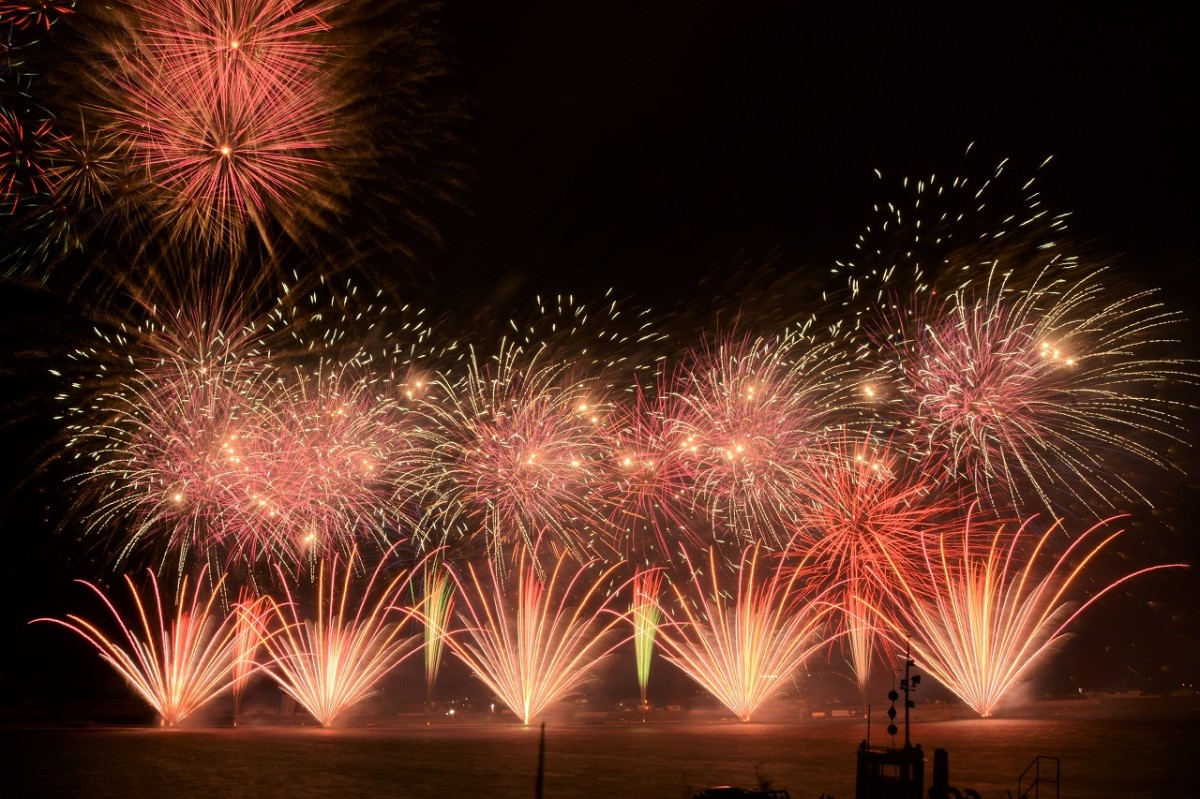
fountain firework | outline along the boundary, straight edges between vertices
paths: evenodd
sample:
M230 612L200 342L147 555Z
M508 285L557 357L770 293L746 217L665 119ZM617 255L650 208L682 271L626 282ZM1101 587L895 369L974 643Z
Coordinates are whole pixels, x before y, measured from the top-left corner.
M660 624L661 612L658 602L663 578L662 572L657 570L643 570L636 573L633 582L633 602L629 613L633 624L637 674L641 706L647 706L647 690L654 645Z
M1165 564L1139 569L1106 584L1082 603L1070 599L1097 557L1124 531L1108 532L1110 519L1093 526L1077 537L1056 558L1048 552L1051 540L1061 528L1057 523L1039 535L1032 531L1033 520L1028 520L1011 534L998 525L985 548L974 545L969 516L959 533L930 536L922 541L923 563L918 568L889 557L893 580L899 591L898 600L872 610L899 642L909 640L916 662L982 716L990 716L1011 689L1040 665L1066 636L1068 628L1087 609L1112 590L1141 575L1185 564ZM1022 558L1022 550L1031 538L1032 550Z
M109 636L94 624L78 616L68 615L66 620L43 618L33 620L59 624L84 638L134 689L158 713L163 726L175 726L233 685L234 656L238 649L238 614L219 615L213 612L220 585L203 599L201 591L196 590L189 600L188 578L184 578L178 589L173 617L169 619L157 579L151 571L149 578L153 604L149 613L147 603L128 574L124 578L134 602L136 621L127 621L106 594L92 583L79 580L101 599L119 628L120 636Z
M488 586L483 583L473 566L469 567L471 586L458 586L463 609L458 614L460 626L446 636L447 647L526 725L553 703L581 686L601 659L621 643L609 641L609 634L625 617L611 609L619 591L610 585L617 564L601 569L590 563L575 567L569 575L565 556L560 556L546 578L539 575L530 558L522 556L515 573L516 607L509 608L509 584L493 563Z
M706 586L701 577L701 569L691 568L691 582L673 585L676 602L663 610L665 621L660 624L659 638L665 657L714 696L742 722L748 722L765 701L773 697L812 654L830 642L822 635L834 608L808 572L807 562L778 557L770 564L761 562L759 546L745 547L738 562L727 569L720 569L715 549L710 548L708 561L711 583ZM731 591L719 575L734 571L737 585ZM760 582L760 569L769 572Z
M385 675L418 650L416 636L404 637L401 632L412 612L401 604L410 575L402 569L386 583L376 584L388 562L385 556L358 593L358 603L354 603L353 562L344 563L342 582L338 585L338 560L320 564L314 618L309 619L293 596L287 579L279 572L287 597L286 603L271 603L270 625L262 630L262 646L271 659L267 673L323 726L330 727L343 712L366 697Z
M454 603L455 584L443 564L430 557L426 562L422 575L422 587L421 618L424 623L424 649L427 701L432 702L433 690L442 662L446 634L450 628L450 621Z

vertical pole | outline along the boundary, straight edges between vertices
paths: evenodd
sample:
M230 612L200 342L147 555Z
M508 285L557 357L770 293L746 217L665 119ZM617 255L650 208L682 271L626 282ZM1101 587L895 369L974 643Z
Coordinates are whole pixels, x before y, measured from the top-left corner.
M541 721L540 733L537 775L536 780L535 795L536 799L542 799L543 795L544 768L545 750L545 721Z
M909 709L911 705L910 700L910 670L913 663L910 658L910 643L906 642L905 663L905 675L903 683L904 696L905 742L905 748L911 747L910 734L910 716Z

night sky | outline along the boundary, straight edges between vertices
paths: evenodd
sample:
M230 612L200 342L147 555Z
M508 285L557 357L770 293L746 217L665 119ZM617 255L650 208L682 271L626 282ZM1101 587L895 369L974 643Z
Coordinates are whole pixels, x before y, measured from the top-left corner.
M1196 342L1200 204L1197 200L1194 34L1191 24L1137 5L1069 11L1044 4L764 3L447 2L434 16L449 69L427 91L464 109L450 146L460 191L432 211L439 239L418 243L419 262L380 271L378 277L461 325L531 307L533 296L571 293L588 302L609 291L633 307L649 307L666 317L698 307L715 314L748 275L825 275L835 259L848 257L876 202L890 199L904 176L969 174L984 178L1003 157L1017 174L1035 174L1051 207L1074 213L1069 230L1139 280L1165 289L1167 301L1190 315L1180 334L1192 353ZM9 653L0 669L0 705L10 703L33 674L62 674L62 665L44 663L38 648L55 635L27 633L24 622L35 615L60 613L81 600L69 579L104 574L95 557L80 557L68 534L54 534L56 477L39 468L52 425L46 395L54 386L29 353L46 349L41 328L59 320L54 296L12 280L0 283L4 403L12 420L0 432L6 463L3 636ZM1160 688L1176 679L1200 679L1197 608L1200 581L1191 569L1130 590L1097 608L1072 656L1073 669L1117 687ZM1196 559L1194 486L1182 475L1163 480L1164 507L1153 519L1141 520L1148 558Z

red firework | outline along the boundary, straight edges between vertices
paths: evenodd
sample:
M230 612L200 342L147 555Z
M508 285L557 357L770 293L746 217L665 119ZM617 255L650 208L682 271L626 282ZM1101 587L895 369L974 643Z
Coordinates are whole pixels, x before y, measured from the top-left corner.
M166 71L164 79L189 85L217 82L224 85L239 84L246 86L269 84L279 86L310 79L315 67L324 63L334 49L322 35L331 30L326 18L337 4L320 0L315 3L292 0L222 0L216 4L210 0L142 0L137 27Z
M890 564L919 564L923 537L943 532L962 504L933 478L937 471L926 463L906 463L889 451L889 446L870 437L846 433L830 442L797 493L796 544L808 552L817 568L824 569L841 600L843 629L859 688L865 693L878 640L875 620L866 612L864 602L875 602L888 591Z
M34 195L50 193L52 178L49 170L51 147L51 123L45 119L28 126L14 111L0 107L0 215L14 214L21 203Z
M16 29L41 28L47 30L62 16L74 13L75 0L0 0L0 25L12 24Z
M254 228L266 239L269 220L287 226L293 208L309 191L322 188L327 157L336 147L335 126L324 110L319 86L313 84L297 87L247 86L237 85L222 89L200 85L165 90L156 82L159 76L143 73L125 76L124 94L127 111L121 115L121 129L134 161L147 167L157 190L158 220L183 239L239 246L247 229Z
M340 75L332 65L324 15L329 4L301 4L290 0L228 0L215 5L197 0L143 0L124 10L94 9L112 25L112 36L96 38L100 49L93 82L96 129L113 130L130 162L148 175L137 216L174 239L218 251L235 251L245 246L249 230L270 242L279 229L295 238L318 218L305 209L329 210L339 190L332 176L336 155L346 144L347 131L337 119L342 103L333 88Z

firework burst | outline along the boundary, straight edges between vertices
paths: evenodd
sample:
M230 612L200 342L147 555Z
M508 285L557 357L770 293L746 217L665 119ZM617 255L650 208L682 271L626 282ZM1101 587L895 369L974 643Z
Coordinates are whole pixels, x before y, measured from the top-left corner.
M31 123L22 119L21 115L7 108L0 107L0 216L15 214L19 205L37 195L47 195L53 186L50 170L53 137L51 121L43 119Z
M139 304L136 327L118 320L97 328L97 342L75 352L66 429L68 451L80 453L78 506L92 531L121 536L118 562L140 550L177 556L182 564L191 553L230 565L267 558L295 562L350 550L366 539L385 547L411 526L401 508L390 501L407 481L410 446L394 379L385 370L408 358L391 332L377 336L378 354L345 343L350 317L373 313L370 303L308 306L297 299L298 288L284 294L270 313L256 316L220 291L183 291L190 300L161 306L150 298L175 296L170 289L155 289Z
M657 559L670 557L676 541L682 538L697 543L695 511L695 474L689 454L680 444L681 435L677 421L681 403L660 375L656 392L650 396L641 388L636 389L631 400L619 405L601 431L606 454L597 496L598 506L604 511L606 528L624 544L625 550L642 549Z
M214 611L218 590L211 591L204 599L198 589L189 599L188 581L185 577L178 589L173 618L169 618L155 574L149 573L153 605L147 602L127 574L125 580L136 607L136 620L128 622L101 589L88 582L80 581L97 595L108 609L120 632L119 636L109 636L93 623L69 614L66 620L44 618L35 620L58 624L85 638L159 715L163 726L174 726L229 688L234 680L232 673L238 637L237 613L222 617Z
M594 476L604 452L599 434L598 401L585 382L574 377L565 364L542 365L539 352L529 355L511 344L503 344L497 357L488 361L471 358L466 378L460 384L444 374L437 381L439 401L424 403L419 408L425 419L418 427L422 451L429 456L425 470L415 476L415 482L429 487L423 498L428 518L426 525L446 535L456 528L484 534L495 553L507 545L535 552L546 547L568 549L581 557L594 546L597 513L590 498Z
M742 538L765 540L777 545L786 542L784 524L790 520L790 510L797 485L803 481L820 452L820 443L853 401L843 360L834 349L816 344L805 332L792 332L778 337L721 341L693 355L676 382L680 402L679 417L669 420L675 427L678 447L693 471L698 501L708 508L714 530L731 530Z
M811 473L797 491L799 508L794 526L798 544L810 555L814 568L827 574L841 600L844 639L859 687L865 695L877 644L877 623L865 610L864 603L887 592L888 562L914 564L919 561L921 537L942 531L960 505L933 480L930 464L901 462L890 446L867 435L845 434L829 443Z
M901 399L895 403L918 448L944 456L947 470L971 483L977 493L999 507L1013 502L1019 507L1030 491L1050 510L1062 508L1061 499L1083 494L1112 506L1114 497L1144 498L1122 473L1128 461L1170 466L1154 443L1180 440L1179 406L1161 396L1161 383L1195 381L1187 363L1157 356L1180 317L1164 309L1152 291L1118 292L1105 283L1104 269L1077 276L1070 270L1045 270L1026 283L998 266L982 281L969 283L923 314L917 314L891 351Z

